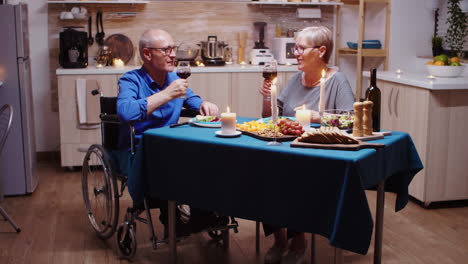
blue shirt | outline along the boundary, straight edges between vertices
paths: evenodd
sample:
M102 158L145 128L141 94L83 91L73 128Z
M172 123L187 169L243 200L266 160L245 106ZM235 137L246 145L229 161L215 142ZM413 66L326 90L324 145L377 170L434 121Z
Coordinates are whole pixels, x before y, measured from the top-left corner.
M165 83L161 86L154 81L149 75L144 67L134 70L128 72L119 79L119 93L117 103L117 112L120 118L124 122L130 122L139 121L134 123L135 133L139 137L146 129L162 127L177 123L183 106L184 108L199 110L203 100L190 89L187 89L186 98L177 98L172 100L161 106L149 115L147 113L147 97L159 92L168 87L174 80L179 79L175 72L170 72L166 74ZM127 124L121 124L119 134L119 149L128 149L130 145L130 138L129 129Z

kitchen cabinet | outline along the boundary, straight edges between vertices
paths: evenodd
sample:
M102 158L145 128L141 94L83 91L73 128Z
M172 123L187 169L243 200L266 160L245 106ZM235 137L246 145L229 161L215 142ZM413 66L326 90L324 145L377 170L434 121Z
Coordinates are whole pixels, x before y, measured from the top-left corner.
M225 111L227 106L230 106L232 108L230 101L231 93L231 73L222 72L220 73L193 73L189 79L189 87L197 94L202 98L207 101L217 104L221 112Z
M357 41L358 47L357 49L345 48L340 48L336 47L335 65L339 65L339 60L341 56L356 56L356 84L355 97L357 101L362 98L362 82L363 60L366 57L379 57L383 58L384 70L387 70L388 66L388 54L390 27L390 18L391 10L390 6L391 0L343 0L342 2L346 5L358 5L358 36ZM364 39L366 6L367 3L378 3L385 7L386 12L385 27L385 38L382 49L362 49L362 43ZM342 12L340 6L337 6L337 30L335 43L340 43L340 28Z
M58 91L59 111L60 135L61 167L81 166L87 149L91 144L101 143L101 136L100 125L86 129L80 128L78 118L78 108L76 92L76 79L96 80L102 92L106 96L117 96L118 90L117 82L119 75L111 74L107 75L58 75Z
M253 72L251 73L232 73L232 105L238 116L257 118L261 118L263 98L258 89L263 85L263 77L261 72ZM279 85L278 86L278 95L284 87L291 76L297 72L278 72Z
M409 191L410 195L428 205L432 202L454 200L468 199L468 163L466 157L466 151L468 147L468 140L466 140L466 132L468 128L468 124L464 121L468 115L468 89L452 90L434 90L388 81L378 80L378 86L382 92L381 125L382 129L409 132L414 142L424 166L423 170L417 174L410 185Z

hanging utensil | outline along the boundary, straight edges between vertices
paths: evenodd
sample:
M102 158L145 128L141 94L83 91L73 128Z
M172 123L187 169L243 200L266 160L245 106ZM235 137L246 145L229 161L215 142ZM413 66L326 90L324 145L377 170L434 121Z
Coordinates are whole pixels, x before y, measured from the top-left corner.
M94 42L94 38L92 36L92 18L90 15L88 18L88 45L91 46L92 46Z
M101 11L98 11L96 17L96 22L97 32L95 38L97 43L102 46L103 44L104 46L104 39L105 35L103 26L103 22L102 15L103 15Z

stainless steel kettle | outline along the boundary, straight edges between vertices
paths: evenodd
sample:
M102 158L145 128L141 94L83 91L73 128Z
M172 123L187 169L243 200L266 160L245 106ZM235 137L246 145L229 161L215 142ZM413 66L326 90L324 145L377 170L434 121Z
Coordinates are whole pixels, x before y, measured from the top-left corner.
M200 44L198 44L201 48L201 54L203 59L207 60L211 60L215 59L219 60L223 60L224 56L224 48L229 45L224 43L224 41L219 41L217 40L217 36L208 36L208 41L203 41L202 40Z

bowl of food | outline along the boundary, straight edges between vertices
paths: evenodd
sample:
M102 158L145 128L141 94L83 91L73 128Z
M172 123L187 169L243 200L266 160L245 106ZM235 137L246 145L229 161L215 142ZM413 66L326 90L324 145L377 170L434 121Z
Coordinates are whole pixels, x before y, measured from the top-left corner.
M426 65L429 74L433 75L437 77L443 77L452 78L460 76L464 70L465 66L460 64L460 66L434 65Z
M321 126L328 127L337 127L340 129L348 129L352 128L354 120L354 111L352 110L333 109L329 109L322 112L321 113Z
M446 54L442 54L434 57L433 56L433 60L428 62L426 66L429 73L430 74L437 77L447 77L451 78L460 76L464 70L465 66L460 63L460 59L457 57L453 57L449 58Z

